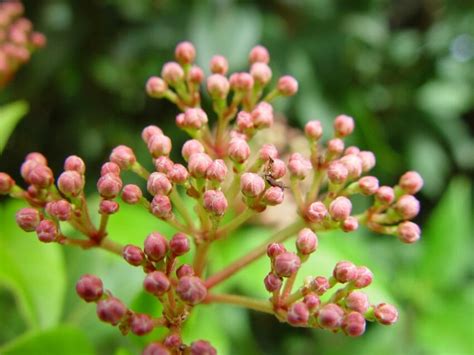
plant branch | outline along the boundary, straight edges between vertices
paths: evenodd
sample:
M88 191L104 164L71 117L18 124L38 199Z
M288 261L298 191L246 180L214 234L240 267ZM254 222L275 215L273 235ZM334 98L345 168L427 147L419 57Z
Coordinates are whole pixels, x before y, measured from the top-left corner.
M262 312L270 314L274 314L272 305L269 301L265 300L259 300L244 296L229 294L208 294L204 302L205 304L214 303L219 303L230 304Z

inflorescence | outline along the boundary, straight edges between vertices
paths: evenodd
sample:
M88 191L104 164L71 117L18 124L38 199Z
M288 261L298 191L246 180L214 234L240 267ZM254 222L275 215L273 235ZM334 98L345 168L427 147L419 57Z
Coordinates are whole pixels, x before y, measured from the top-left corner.
M21 167L21 174L28 186L24 189L17 185L9 175L0 172L0 193L24 200L31 206L18 211L16 221L23 230L36 233L41 242L80 246L85 249L98 247L120 255L127 263L144 270L143 287L164 306L161 315L140 314L130 309L118 298L105 290L100 277L86 274L76 284L77 293L84 301L96 303L98 318L119 328L122 333L147 334L157 327L169 328L168 335L145 347L144 354L213 354L217 351L203 339L185 346L180 335L182 326L196 305L211 303L233 304L272 314L280 321L299 327L320 328L353 336L363 335L368 320L390 325L398 320L396 307L386 303L372 304L362 289L372 284L373 274L367 267L340 260L334 267L332 275L306 277L302 285L295 286L297 272L319 248L318 233L334 230L352 232L362 225L376 232L394 236L404 243L415 243L420 237L420 228L411 221L419 212L419 202L413 195L421 189L424 180L414 171L406 172L395 187L379 186L378 178L366 174L375 166L375 155L354 146L345 147L344 138L353 133L354 119L344 114L335 117L332 138L322 142L323 129L319 121L308 121L304 130L310 152L309 157L293 151L285 159L273 144L258 145L254 137L262 130L271 128L274 122L272 101L283 96L292 96L298 92L298 82L292 76L281 76L273 87L269 52L262 46L255 46L249 54L250 70L229 75L227 59L219 54L213 57L210 64L212 74L206 78L202 69L193 63L196 53L192 43L182 42L175 49L176 62L168 62L162 67L161 77L153 76L145 83L148 96L170 100L182 111L176 117L176 125L192 137L180 148L185 165L171 161L172 140L157 126L150 125L141 132L152 158L155 170L150 172L138 162L132 148L122 145L116 147L103 167L96 186L101 198L98 210L100 217L99 227L93 224L84 192L86 166L79 156L71 156L66 159L63 172L55 179L45 157L39 153L30 153ZM228 237L251 218L285 200L293 199L297 210L291 224L275 233L258 247L211 275L207 275L210 245ZM110 216L119 212L119 196L126 203L145 209L153 216L171 225L177 232L171 237L154 230L144 237L144 245L120 245L110 239L107 232L107 223ZM255 260L267 256L269 261L269 273L262 276L262 285L269 293L269 298L260 300L241 295L214 293L212 289ZM351 197L358 194L372 197L371 206L355 216L352 212ZM216 123L213 129L209 124L208 114L201 108L202 83L210 97ZM121 177L122 171L132 171L144 179L146 190L135 184L124 184ZM64 235L62 226L67 222L85 237L80 239ZM193 265L182 263L179 258L193 250ZM288 250L282 243L295 236L294 246Z

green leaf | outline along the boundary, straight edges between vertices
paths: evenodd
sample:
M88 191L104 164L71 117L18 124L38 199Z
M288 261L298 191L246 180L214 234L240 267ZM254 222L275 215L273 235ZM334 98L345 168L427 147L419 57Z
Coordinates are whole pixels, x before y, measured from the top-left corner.
M15 127L20 120L28 111L28 106L27 102L23 101L17 101L0 107L0 154L1 154L9 138Z
M94 354L92 346L87 338L81 330L68 325L61 325L61 327L45 331L36 332L32 332L18 338L0 348L0 353L4 355L22 355L26 354L45 355L85 355Z
M2 263L0 270L0 283L11 289L17 297L21 313L31 328L46 328L56 325L61 317L64 299L66 279L63 256L60 245L47 245L39 242L33 233L24 233L15 223L15 212L24 205L16 200L0 207L0 259Z

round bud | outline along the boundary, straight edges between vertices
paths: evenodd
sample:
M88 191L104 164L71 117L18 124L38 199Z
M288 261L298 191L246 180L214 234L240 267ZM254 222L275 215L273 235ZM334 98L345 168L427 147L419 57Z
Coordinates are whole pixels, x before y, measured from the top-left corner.
M255 81L261 85L265 85L271 80L272 76L272 72L270 68L266 63L261 62L257 62L253 64L252 64L250 69L250 73Z
M241 175L240 184L240 188L243 194L248 197L256 197L260 195L265 189L265 182L262 177L257 174L253 173L245 173Z
M182 264L176 271L176 275L178 278L179 279L186 276L194 276L194 270L192 266L188 264Z
M197 84L199 85L204 79L204 74L203 70L199 67L195 65L193 65L190 70L189 73L189 78L192 83Z
M303 302L297 302L299 303L292 304L289 310L288 309L287 319L288 323L294 326L303 326L307 325L309 318L310 314L307 305Z
M40 165L41 164L37 161L32 159L28 160L25 160L25 162L23 162L20 169L21 175L25 181L29 183L29 181L28 176L33 169L34 168L38 165Z
M303 255L308 255L312 253L317 249L318 245L318 239L316 235L312 230L308 228L303 228L298 234L298 236L296 240L296 247L299 253Z
M164 155L168 156L171 151L172 147L172 143L170 138L168 136L161 134L155 134L150 137L147 144L147 148L154 158L157 158Z
M41 219L40 214L36 209L32 208L21 208L16 214L16 222L20 228L27 232L31 232L36 230L36 228L39 224Z
M166 82L161 78L156 76L152 76L147 80L146 85L146 91L149 96L155 98L162 98L168 90L168 86Z
M230 89L230 85L229 82L226 77L220 74L213 74L207 78L207 89L209 93L212 98L216 98L225 99Z
M154 160L155 170L158 172L166 174L170 171L174 164L172 160L167 156L160 156Z
M25 157L25 161L34 161L42 165L47 165L48 163L46 157L42 154L38 152L32 152L26 155L28 156Z
M286 76L280 77L277 84L277 89L281 95L286 96L292 96L296 94L298 90L298 83L297 81L294 77L287 75Z
M162 78L170 85L174 86L183 81L184 77L184 72L182 68L178 63L174 62L168 62L163 65L163 67L161 73Z
M207 294L207 289L203 282L199 277L191 276L185 276L180 278L176 287L176 292L181 299L185 302L191 305L195 305L201 302L206 298Z
M329 165L327 173L330 182L337 185L342 184L347 180L348 175L348 171L344 164L341 163L337 161L334 161Z
M254 127L252 117L250 113L244 111L240 111L237 116L236 121L236 125L238 129L239 132L246 132L250 130Z
M343 221L349 217L352 209L352 205L351 201L347 198L343 196L340 196L333 200L329 206L329 213L334 220L339 221Z
M372 195L376 193L379 187L379 183L378 179L372 176L364 176L358 180L358 185L362 194L367 195L367 196Z
M176 47L175 52L175 56L178 62L182 64L188 64L192 63L195 59L196 55L196 51L192 43L187 41L184 41L179 43Z
M311 293L306 295L305 296L303 300L303 301L306 305L309 311L312 312L318 308L321 303L319 296L313 293Z
M356 153L361 160L362 162L362 170L363 172L367 172L371 170L375 165L376 164L376 160L375 156L372 152L368 151L361 151L357 153Z
M111 174L118 176L120 176L121 171L119 166L116 164L112 162L107 162L103 164L101 168L101 176L103 176L110 173Z
M351 262L347 261L341 261L336 264L336 265L333 271L333 276L337 281L341 283L345 283L350 282L356 280L358 273L357 267Z
M208 118L206 113L205 112L205 111L200 108L188 108L184 113L182 126L186 128L195 129L199 129L204 126L208 122Z
M53 173L49 167L37 163L31 170L28 175L26 180L31 184L40 189L46 188L52 185L54 181Z
M349 336L354 337L361 336L365 331L366 321L363 315L357 312L351 312L345 315L342 321L341 327L345 334Z
M345 303L346 307L354 311L358 312L362 314L366 313L369 307L370 306L368 297L364 292L358 291L353 291L347 295L345 299Z
M398 319L398 312L396 308L392 305L384 303L381 303L374 307L374 313L375 317L379 323L386 325L390 325L395 323Z
M274 160L278 158L279 154L277 148L272 144L263 144L259 151L259 159L260 159L266 162L270 160L270 159Z
M182 340L180 336L177 334L170 334L164 339L163 344L168 348L172 349L176 349L182 344Z
M196 153L204 153L205 151L203 146L198 140L192 139L187 141L183 144L181 153L183 157L187 162L191 156Z
M83 190L85 183L84 179L82 175L76 171L70 170L71 171L66 171L62 173L59 177L57 182L59 190L66 196L71 196L75 197L79 195Z
M102 200L100 203L99 208L99 212L100 214L109 215L116 213L119 209L119 205L116 201L106 200Z
M318 314L318 319L319 325L323 328L331 330L336 330L341 326L344 314L344 312L338 305L331 303L324 305L319 311Z
M125 305L118 299L114 297L110 296L110 297L98 301L97 303L96 312L100 320L113 325L117 325L124 317L126 315L127 309Z
M268 292L273 292L279 290L282 284L282 279L273 273L269 273L264 279L264 283L265 287Z
M142 355L171 355L171 353L166 346L158 342L153 342L146 346L144 350L143 351Z
M360 153L360 149L358 147L354 146L350 146L346 148L344 152L344 155L354 154L358 155ZM360 155L359 157L362 159L362 158Z
M402 218L406 220L411 219L418 215L420 208L420 204L418 200L414 196L410 195L404 195L399 198L394 207L395 209Z
M376 191L375 198L376 198L378 202L382 203L384 205L389 205L394 201L395 197L395 194L394 189L388 186L382 186Z
M132 204L137 204L141 199L143 195L141 190L139 186L132 184L127 184L129 185L125 185L122 191L122 199L125 203Z
M358 155L353 154L349 154L344 156L340 159L340 162L344 164L348 171L348 177L352 179L356 179L357 178L361 175L362 171L362 161L359 157Z
M277 243L272 243L267 246L267 255L272 259L273 259L278 255L282 254L282 253L286 252L286 249L283 244Z
M227 210L228 204L227 200L224 195L222 191L214 190L207 190L203 196L203 204L205 209L209 212L217 216L223 216L226 210Z
M226 165L224 161L220 159L216 159L218 160L215 160L211 163L206 171L206 178L212 181L221 182L225 180L228 170Z
M344 137L349 135L353 132L354 128L354 121L352 117L345 115L338 115L334 121L334 127L335 133L337 137Z
M423 180L421 176L417 172L413 171L409 171L400 177L399 184L400 187L408 194L415 194L419 191L420 191L423 186Z
M110 161L118 165L121 169L125 170L131 168L132 165L136 163L136 158L134 153L132 149L124 145L119 145L112 150L110 157Z
M154 125L149 125L142 130L141 136L143 140L147 145L149 140L153 135L163 135L163 131L158 127Z
M302 155L298 153L294 153L290 156L288 164L288 168L292 176L293 176L301 180L307 177L311 171L312 170L312 166L310 161L302 156Z
M258 129L268 128L272 126L274 121L273 107L267 102L264 101L260 103L252 110L251 115L254 127Z
M311 290L315 292L319 295L322 295L331 287L327 278L322 276L318 276L313 279L311 283Z
M154 328L154 324L152 319L149 315L145 314L140 314L134 313L131 318L130 323L130 328L132 332L136 335L141 336L150 333L153 329Z
M244 92L242 93L248 92L253 88L254 84L254 80L252 76L248 73L244 72L239 72L241 73L233 73L230 77L229 81L232 88L237 91Z
M318 140L322 137L323 133L323 129L320 121L318 120L314 120L307 122L304 128L305 133L308 138L314 140Z
M36 231L38 239L42 242L47 243L52 242L55 240L58 235L58 230L56 225L53 221L44 219L40 222L36 228Z
M73 155L68 157L65 161L64 166L64 170L69 171L75 171L80 174L82 175L85 173L85 169L86 169L84 161L79 157L75 155Z
M243 139L238 138L234 138L229 142L228 149L228 153L230 158L235 162L240 164L244 162L249 158L250 154L250 148L247 142Z
M183 184L188 180L189 176L189 174L186 168L181 164L173 164L173 165L168 172L167 175L171 182L175 184Z
M190 249L190 242L187 236L183 233L176 233L171 239L169 244L171 253L175 256L180 256L186 254Z
M123 247L122 254L123 258L131 265L135 266L139 266L142 265L145 259L145 255L143 251L137 246L129 244Z
M228 62L227 60L224 56L220 55L216 55L212 57L210 64L211 73L224 75L227 73L228 69Z
M195 153L190 156L188 162L188 168L190 175L194 177L199 178L205 177L207 169L210 167L213 161L207 154L203 153Z
M327 143L327 152L330 158L332 157L336 157L341 155L344 149L344 142L342 139L338 138L332 138L334 139L330 139Z
M0 195L2 195L9 194L14 186L15 186L15 182L8 174L1 172L0 173Z
M250 64L258 62L260 62L268 64L270 60L270 56L268 50L264 47L260 45L256 45L258 46L253 47L249 55L249 62Z
M266 189L262 198L262 202L267 205L274 206L282 203L284 199L284 190L280 187L276 186L272 186L267 189Z
M144 242L144 251L150 260L155 261L159 261L163 259L166 255L168 250L168 242L160 233L156 232L151 232L147 237Z
M173 186L165 174L160 172L153 172L149 177L147 181L147 190L151 193L149 194L156 195L158 194L163 195L168 195L171 191Z
M363 288L369 286L372 282L373 278L373 274L370 269L364 266L359 266L361 267L357 267L357 277L355 281L353 281L353 285L357 288Z
M309 221L314 223L318 223L323 221L328 214L328 212L325 206L322 202L318 201L317 201L308 206L308 207L305 213L306 216Z
M108 199L112 199L118 196L122 187L122 181L119 176L111 173L108 173L100 177L97 183L97 188L100 195L104 198Z
M284 252L284 253L277 255L274 260L274 270L277 275L281 277L289 277L297 271L301 265L301 261L299 257L295 254L290 252Z
M85 274L80 278L76 284L76 292L80 298L87 302L94 302L98 300L102 297L103 291L103 284L100 278L96 276L88 274Z
M167 292L170 288L171 284L169 279L163 272L159 271L154 271L147 274L144 280L143 285L145 290L150 293L156 296L160 296Z
M277 179L279 179L286 175L286 171L287 171L286 165L284 161L280 159L274 159L272 164L271 165L271 174L272 178Z
M152 214L161 219L165 219L165 220L170 218L173 216L172 211L172 207L171 202L168 196L162 195L155 195L150 205L150 210Z
M359 225L358 219L356 217L350 216L349 215L342 223L342 230L345 232L352 232L358 229Z
M199 340L192 343L191 342L190 351L190 355L216 355L217 353L216 349L208 342L203 340Z
M415 242L419 240L420 238L421 231L418 225L414 223L409 221L405 221L405 222L400 223L397 228L397 233L399 240L405 243L410 244Z
M46 205L46 209L47 213L61 221L67 221L71 218L72 214L72 208L71 204L67 201L62 199L63 200L59 200L50 202Z

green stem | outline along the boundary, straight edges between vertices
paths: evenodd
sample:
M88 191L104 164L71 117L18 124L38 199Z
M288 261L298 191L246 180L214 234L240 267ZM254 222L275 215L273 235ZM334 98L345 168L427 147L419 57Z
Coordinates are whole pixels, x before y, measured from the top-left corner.
M301 288L299 289L285 298L284 303L284 305L289 305L300 299L304 297L303 290L305 288Z
M309 193L307 195L306 202L309 204L315 201L318 196L321 185L324 175L324 171L325 170L321 169L316 171L311 185Z
M194 270L197 276L201 276L203 272L206 265L207 257L209 249L210 243L206 241L202 242L204 243L198 244L197 249L194 260L193 265Z
M296 279L297 272L294 272L286 281L284 288L282 292L282 295L281 299L285 300L289 295L291 292L293 286Z
M194 231L194 225L193 220L185 204L176 188L173 188L173 189L170 195L171 200L173 204L176 208L180 215L182 216L190 230Z
M101 214L100 225L98 233L99 236L103 238L106 234L106 230L109 217L109 214Z
M230 294L208 294L204 302L205 303L219 303L230 304L238 306L247 308L265 313L274 314L272 305L269 301L265 300L259 300L248 297Z
M218 230L216 234L218 239L219 238L225 237L244 223L251 217L255 214L255 211L246 207L246 209L241 213L219 229Z
M143 179L148 180L150 174L147 169L142 166L139 162L135 162L131 167L131 171L143 178Z
M290 186L298 207L300 211L304 211L305 202L304 202L300 187L297 178L292 177L290 180Z

